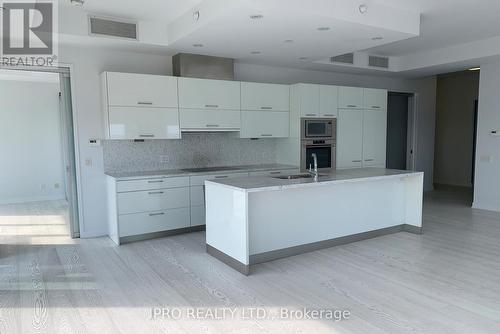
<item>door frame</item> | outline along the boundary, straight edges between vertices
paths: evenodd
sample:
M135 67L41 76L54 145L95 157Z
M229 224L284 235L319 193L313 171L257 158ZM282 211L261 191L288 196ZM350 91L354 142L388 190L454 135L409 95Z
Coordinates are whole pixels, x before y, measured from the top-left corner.
M416 171L416 163L418 155L418 132L419 98L419 93L412 91L396 90L392 90L388 89L388 94L392 93L399 94L403 94L408 96L408 107L407 130L407 147L406 166L407 170Z
M0 69L7 70L12 70L38 72L48 72L62 74L68 74L70 79L71 99L72 125L74 148L74 168L73 172L76 180L76 189L77 211L78 222L74 222L70 217L69 225L71 238L79 238L83 225L84 220L83 211L83 198L81 188L82 183L81 179L80 156L78 125L76 95L74 93L76 90L76 83L74 75L74 68L73 64L67 63L59 63L59 66L55 67L31 66L24 66L20 65L16 66L12 66L0 65Z

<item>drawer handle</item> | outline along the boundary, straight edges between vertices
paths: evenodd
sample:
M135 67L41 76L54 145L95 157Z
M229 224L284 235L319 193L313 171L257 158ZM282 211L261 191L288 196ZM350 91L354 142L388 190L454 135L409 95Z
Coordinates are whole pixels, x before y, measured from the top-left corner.
M375 109L379 109L382 107L378 106L373 106L371 108Z
M306 116L316 116L316 114L306 114Z
M366 162L374 161L374 159L365 159Z
M266 107L262 106L261 109L264 110L271 110L274 108L272 107Z
M274 171L276 172L270 172L270 174L274 175L283 173L279 171Z
M155 192L150 192L147 194L151 195L160 194L164 194L164 192L162 191L159 191Z
M358 163L362 162L362 160L354 160L351 162Z
M219 127L219 125L217 124L207 124L206 127Z
M227 175L223 175L221 176L217 176L214 178L218 179L227 178L229 177Z
M161 180L149 180L148 183L162 183L165 181Z
M324 114L324 116L334 117L336 115L332 114Z
M144 138L152 138L156 136L152 134L151 134L140 134L139 137Z
M261 134L261 137L271 137L274 135L270 134Z
M352 108L354 108L358 106L356 105L347 105L347 107Z
M208 108L217 108L220 106L213 104L206 104L205 107Z
M138 105L153 105L153 102L141 101L137 102Z
M159 213L150 213L149 215L150 217L155 216L165 215L165 213L163 212Z

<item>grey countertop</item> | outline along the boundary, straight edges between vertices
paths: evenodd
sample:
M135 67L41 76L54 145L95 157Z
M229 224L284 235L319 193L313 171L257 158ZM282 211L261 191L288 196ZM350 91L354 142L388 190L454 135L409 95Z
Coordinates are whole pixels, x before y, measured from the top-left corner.
M229 179L206 181L206 183L212 183L238 190L248 192L282 190L284 189L323 185L327 184L353 182L382 179L387 178L398 178L412 176L423 175L423 172L419 172L396 170L381 168L360 168L354 169L333 170L327 173L322 173L316 182L313 178L294 179L290 180L271 177L253 177Z
M126 180L142 178L148 178L186 176L203 175L227 173L238 173L279 170L294 169L300 169L297 166L281 164L262 164L258 165L227 166L216 167L196 168L178 169L147 171L137 171L117 172L109 171L104 174L119 180Z

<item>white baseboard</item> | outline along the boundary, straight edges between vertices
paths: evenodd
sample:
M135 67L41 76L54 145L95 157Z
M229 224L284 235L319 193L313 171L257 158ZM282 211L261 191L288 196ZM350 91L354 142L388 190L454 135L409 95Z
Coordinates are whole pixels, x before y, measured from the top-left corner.
M495 212L500 212L500 207L491 206L487 205L484 205L474 202L473 201L472 208L475 209L490 211Z
M83 232L85 231L80 231L80 238L82 239L91 238L106 237L108 236L108 232L107 230L105 231L89 231Z
M59 200L64 200L66 199L65 195L57 194L55 195L40 196L24 197L20 198L4 199L0 199L0 205L11 204L27 203L34 202L48 201Z

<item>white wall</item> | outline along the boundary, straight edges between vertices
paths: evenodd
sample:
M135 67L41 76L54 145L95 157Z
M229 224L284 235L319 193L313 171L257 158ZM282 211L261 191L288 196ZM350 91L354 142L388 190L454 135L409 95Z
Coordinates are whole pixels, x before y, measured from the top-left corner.
M476 156L476 164L474 192L474 202L473 207L481 209L491 210L500 212L500 197L499 193L500 185L500 137L491 136L490 133L494 129L500 131L500 96L499 92L500 82L500 62L495 63L483 64L481 66L479 94L478 125Z
M93 148L88 145L88 138L103 138L103 133L100 100L100 85L99 74L103 71L117 71L171 75L171 57L101 49L69 47L65 46L60 49L61 62L73 64L75 85L72 92L75 94L80 156L84 221L81 225L81 237L89 237L107 234L106 215L105 178L103 172L103 155L102 148ZM426 172L426 189L432 189L432 176L434 137L435 92L435 78L412 80L312 71L243 64L237 63L235 67L236 80L284 83L309 82L332 84L387 88L391 90L417 92L420 97L420 116L419 123L417 168ZM87 165L90 159L92 166Z
M20 73L16 71L0 70L0 203L13 203L46 200L65 199L63 165L61 139L61 124L58 94L60 89L57 74L38 74L32 78L29 73Z
M434 168L434 183L439 184L472 187L472 182L473 139L474 133L474 102L478 99L479 85L479 73L475 71L466 71L439 76L437 82L436 117L435 159Z

